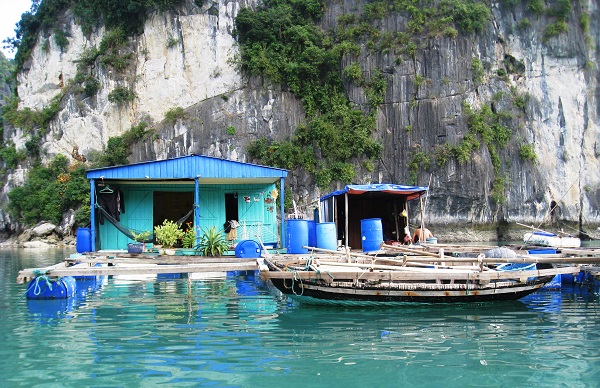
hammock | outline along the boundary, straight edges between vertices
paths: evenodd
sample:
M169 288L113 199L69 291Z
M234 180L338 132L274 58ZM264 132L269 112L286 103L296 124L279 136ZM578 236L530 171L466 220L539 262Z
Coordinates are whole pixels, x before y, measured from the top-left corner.
M189 212L177 221L176 222L177 225L181 227L181 226L186 219L191 215L193 214L194 210L194 208L192 208Z
M99 206L96 206L99 210L108 221L112 224L122 233L130 239L135 240L134 236L132 233L132 229L129 229L123 226L113 217L106 210ZM153 242L153 236L151 236L140 242L148 243ZM137 234L142 233L142 231L133 230L133 232Z
M101 212L106 219L112 224L121 232L130 239L135 240L135 238L132 231L137 234L143 233L141 231L135 230L122 226L119 221L118 221L113 217L104 209L101 206L97 205L97 207ZM192 208L189 212L177 221L176 222L177 226L181 226L186 219L193 213L194 209ZM153 242L153 235L140 242L148 243Z

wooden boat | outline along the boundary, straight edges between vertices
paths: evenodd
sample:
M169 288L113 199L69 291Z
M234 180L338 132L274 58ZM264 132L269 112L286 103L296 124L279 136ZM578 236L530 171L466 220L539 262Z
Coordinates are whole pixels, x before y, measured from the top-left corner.
M523 241L528 244L543 246L547 247L562 248L577 248L581 246L581 242L578 237L568 236L560 236L550 232L540 231L536 231L530 232L524 234Z
M481 302L519 299L541 288L558 274L576 274L581 270L576 266L554 268L551 264L537 264L534 269L513 268L509 270L495 269L493 265L486 263L483 255L468 262L449 263L453 258L448 257L434 261L434 257L429 257L430 263L420 262L410 262L411 258L378 257L374 258L359 254L341 255L330 254L324 256L312 255L308 258L288 259L265 257L258 259L261 278L270 280L279 291L300 303L328 305L357 306L379 306L403 304L409 302L431 303L448 302Z

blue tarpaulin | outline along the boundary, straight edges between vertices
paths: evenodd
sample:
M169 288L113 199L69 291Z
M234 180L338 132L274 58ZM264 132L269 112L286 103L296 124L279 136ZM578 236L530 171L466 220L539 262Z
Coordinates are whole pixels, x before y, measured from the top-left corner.
M428 188L427 186L410 186L394 184L368 184L364 185L346 185L343 189L332 192L320 198L321 203L330 197L342 195L347 193L351 195L362 194L369 192L377 192L395 195L403 195L407 196L407 200L411 200L417 198L427 192Z

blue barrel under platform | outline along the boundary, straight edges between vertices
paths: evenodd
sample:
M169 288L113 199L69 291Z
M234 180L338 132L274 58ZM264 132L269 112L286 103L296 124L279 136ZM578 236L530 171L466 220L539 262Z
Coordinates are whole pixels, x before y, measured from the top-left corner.
M51 280L44 276L38 276L29 282L26 295L28 299L66 299L74 296L77 288L75 278L71 276L62 277L56 280Z

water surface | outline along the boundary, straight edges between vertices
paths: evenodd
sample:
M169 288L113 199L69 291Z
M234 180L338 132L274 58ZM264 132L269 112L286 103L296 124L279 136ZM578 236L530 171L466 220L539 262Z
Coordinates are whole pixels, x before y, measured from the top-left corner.
M537 293L521 301L473 304L427 305L421 304L382 309L300 306L287 300L251 272L209 279L115 278L81 282L77 298L59 301L31 301L22 297L27 285L17 285L15 280L19 269L50 265L69 255L69 250L0 250L0 379L2 386L93 387L157 386L274 387L336 386L345 387L423 386L438 387L487 386L512 387L547 386L583 387L597 386L600 379L600 306L594 290L584 287Z

